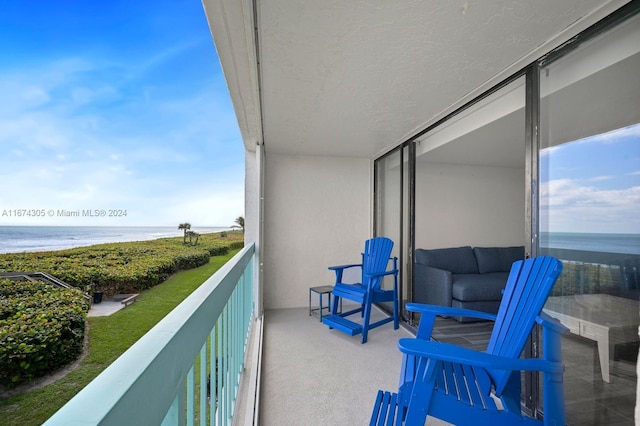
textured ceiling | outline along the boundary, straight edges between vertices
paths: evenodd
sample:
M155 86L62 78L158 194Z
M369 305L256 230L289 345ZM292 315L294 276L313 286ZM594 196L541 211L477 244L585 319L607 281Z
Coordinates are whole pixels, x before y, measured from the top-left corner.
M372 157L411 136L455 103L603 4L600 0L480 1L404 0L351 1L323 0L266 0L257 2L264 140L267 152L297 155L318 155ZM224 51L220 58L225 67Z

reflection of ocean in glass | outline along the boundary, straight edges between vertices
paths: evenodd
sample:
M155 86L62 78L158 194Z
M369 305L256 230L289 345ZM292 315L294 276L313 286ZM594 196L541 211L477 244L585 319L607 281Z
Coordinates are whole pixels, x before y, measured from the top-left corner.
M45 251L52 250L58 250L104 243L117 242L140 241L169 237L183 236L183 232L175 227L106 227L74 226L0 226L0 253ZM219 232L229 228L209 227L204 228L192 227L193 231L201 233Z
M540 246L550 248L610 253L640 254L640 234L614 234L580 233L547 232L540 233Z

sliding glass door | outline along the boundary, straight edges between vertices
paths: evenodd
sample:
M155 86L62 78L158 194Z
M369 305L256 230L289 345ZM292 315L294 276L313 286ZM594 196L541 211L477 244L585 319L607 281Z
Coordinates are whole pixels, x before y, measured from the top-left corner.
M413 180L410 166L412 147L405 144L375 161L374 215L374 230L376 236L385 236L395 241L392 255L398 258L400 302L402 316L405 321L407 317L404 311L404 305L406 301L411 301L411 260L412 222L411 218L412 210L410 205L411 199L409 195ZM393 282L391 277L386 277L383 283L383 288L392 288ZM392 310L390 304L386 309Z
M417 249L437 249L464 246L489 247L525 246L525 208L526 186L525 163L525 76L519 76L463 110L450 119L415 139L416 148L415 219L415 240Z
M415 250L468 246L524 246L527 255L552 255L562 261L564 269L544 310L571 330L562 338L567 420L570 425L633 424L637 377L636 368L640 344L640 166L640 17L637 6L625 8L472 102L375 161L374 196L374 233L392 238L396 243L394 254L402 260L402 302L425 302L420 298L429 292L428 284L411 275ZM484 324L459 324L449 317L435 324L445 330L436 339L483 349L492 329ZM524 406L544 416L538 374L526 374L522 393ZM535 330L523 356L537 356L542 344ZM405 322L414 320L403 311Z
M640 283L640 15L590 40L540 68L540 77L539 226L539 252L562 259L563 271L545 308L546 312L560 320L571 331L562 340L563 358L566 366L565 381L567 420L574 424L596 425L633 424L636 380L636 365L640 343L638 339Z

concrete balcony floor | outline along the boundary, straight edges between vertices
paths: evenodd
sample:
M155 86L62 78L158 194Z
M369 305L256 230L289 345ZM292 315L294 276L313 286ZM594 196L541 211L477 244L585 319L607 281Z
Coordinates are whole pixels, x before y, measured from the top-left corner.
M265 313L264 328L260 414L260 425L368 425L377 389L397 391L402 357L397 347L398 338L413 336L402 327L395 331L391 322L371 331L366 344L360 344L361 336L349 336L337 330L331 330L319 321L318 316L309 316L308 309L269 310ZM375 310L373 321L386 315L380 311ZM430 419L428 424L446 424L439 421Z
M336 330L330 330L315 316L309 316L307 308L298 309L272 310L265 313L264 324L260 418L260 425L364 425L368 423L377 389L397 390L402 357L397 347L398 338L413 336L402 327L395 331L390 323L370 331L368 342L362 346L359 336L349 336ZM633 425L637 378L634 371L627 373L619 361L614 363L612 384L602 382L597 352L594 342L568 334L562 338L563 361L567 368L564 376L567 420L569 424L600 425ZM441 341L481 350L485 348L490 336L492 323L459 323L451 319L437 318L433 336ZM449 424L436 419L429 419L427 425L444 425ZM385 314L375 309L375 318L382 318Z

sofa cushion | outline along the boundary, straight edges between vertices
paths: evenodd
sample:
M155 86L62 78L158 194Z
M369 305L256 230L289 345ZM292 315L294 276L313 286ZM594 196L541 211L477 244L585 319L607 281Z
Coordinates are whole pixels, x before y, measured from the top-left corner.
M464 247L435 249L417 249L415 253L415 262L436 268L447 270L455 274L478 274L478 268L477 263L472 249L469 245Z
M483 274L493 272L509 272L513 263L516 261L524 259L524 246L515 246L511 247L474 247L473 249L477 262L479 273Z
M452 294L453 299L466 302L473 301L500 301L502 297L502 290L505 288L509 273L498 272L483 274L452 274L453 281Z

